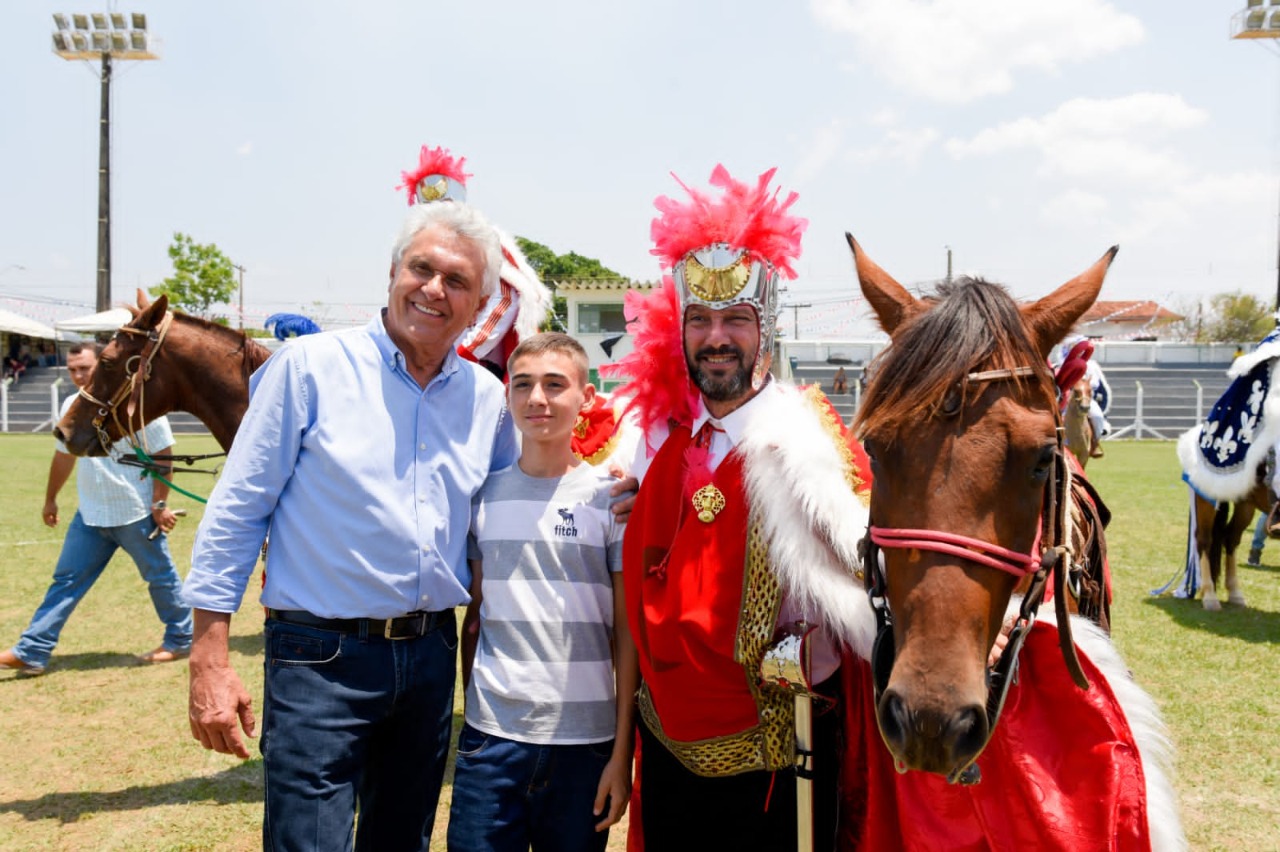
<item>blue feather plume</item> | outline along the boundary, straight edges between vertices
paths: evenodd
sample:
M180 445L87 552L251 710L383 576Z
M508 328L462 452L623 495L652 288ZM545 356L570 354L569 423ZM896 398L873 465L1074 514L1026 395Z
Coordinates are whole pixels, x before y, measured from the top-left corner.
M264 327L273 333L276 338L283 341L291 337L297 337L321 332L322 330L314 321L304 315L288 313L277 313L268 317L264 323Z

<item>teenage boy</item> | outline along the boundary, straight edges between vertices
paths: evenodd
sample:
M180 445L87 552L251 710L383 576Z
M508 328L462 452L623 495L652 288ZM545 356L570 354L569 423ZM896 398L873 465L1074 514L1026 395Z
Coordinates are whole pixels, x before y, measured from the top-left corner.
M606 472L578 460L570 449L575 424L594 399L585 349L568 335L546 332L526 339L515 349L508 363L508 405L523 442L518 464L489 477L474 501L469 554L472 572L471 597L462 632L462 664L466 695L465 722L459 741L448 834L449 850L487 850L604 850L609 828L621 818L629 800L638 664L625 613L622 589L622 528L609 508L615 480Z

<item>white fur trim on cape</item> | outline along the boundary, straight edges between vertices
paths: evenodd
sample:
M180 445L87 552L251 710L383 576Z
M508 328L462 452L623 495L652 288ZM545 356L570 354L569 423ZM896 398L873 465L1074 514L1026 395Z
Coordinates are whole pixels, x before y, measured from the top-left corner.
M1094 623L1074 614L1070 617L1072 635L1078 652L1088 658L1104 677L1127 719L1140 755L1146 791L1148 834L1153 852L1173 852L1189 848L1181 823L1177 799L1173 786L1174 752L1165 723L1153 698L1137 684L1111 638ZM1056 630L1056 612L1041 610L1037 617L1038 621ZM1021 603L1021 596L1015 596L1010 602L1008 613L1016 617Z
M518 338L522 340L536 333L552 306L552 295L529 264L513 237L501 229L495 229L498 233L502 247L515 261L514 265L504 257L500 278L514 287L519 297L515 327Z
M1257 433L1245 457L1245 463L1232 474L1224 475L1212 469L1204 460L1199 451L1199 444L1203 423L1185 432L1178 440L1177 451L1182 468L1193 487L1202 494L1215 500L1232 502L1244 498L1254 486L1257 466L1265 462L1267 453L1280 439L1280 378L1280 357L1271 366L1269 392L1263 404L1262 429ZM1266 358L1254 358L1264 348L1260 347L1253 353L1237 358L1229 373L1233 378L1241 374L1236 369L1245 359L1253 359L1251 366Z
M858 654L869 659L876 629L875 617L862 582L853 575L859 565L857 546L867 530L870 515L867 503L853 491L846 477L848 461L819 412L797 388L777 382L777 393L761 397L737 449L744 454L747 492L753 516L760 520L772 563L783 590L812 623L822 625L832 637L850 646Z

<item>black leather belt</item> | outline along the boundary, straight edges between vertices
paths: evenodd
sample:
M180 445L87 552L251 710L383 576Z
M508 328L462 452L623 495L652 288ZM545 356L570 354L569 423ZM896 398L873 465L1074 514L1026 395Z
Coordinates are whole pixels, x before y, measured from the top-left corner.
M268 609L268 616L278 621L346 633L397 640L422 637L447 624L451 626L455 624L454 610L420 611L389 619L355 618L323 618L305 611Z

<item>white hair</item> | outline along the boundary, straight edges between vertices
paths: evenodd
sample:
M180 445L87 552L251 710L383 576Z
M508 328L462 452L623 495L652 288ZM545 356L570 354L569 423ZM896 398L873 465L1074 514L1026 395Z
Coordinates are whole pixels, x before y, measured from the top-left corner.
M485 263L481 293L482 297L494 295L497 291L503 258L498 234L481 212L465 203L449 201L415 204L406 216L393 250L393 264L398 268L405 251L419 232L428 227L435 225L447 228L459 236L469 240L481 250Z

